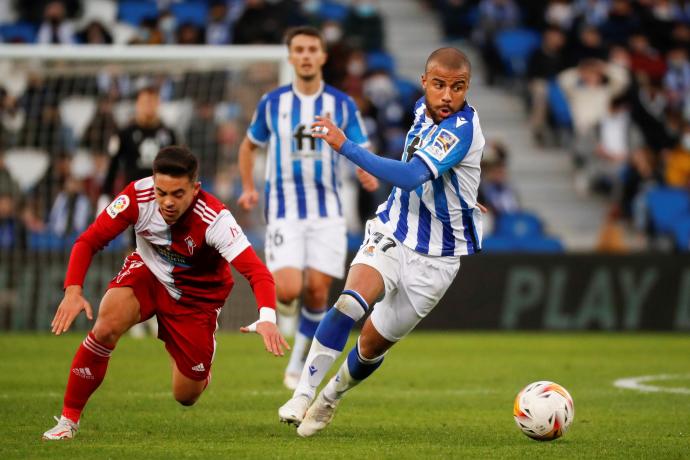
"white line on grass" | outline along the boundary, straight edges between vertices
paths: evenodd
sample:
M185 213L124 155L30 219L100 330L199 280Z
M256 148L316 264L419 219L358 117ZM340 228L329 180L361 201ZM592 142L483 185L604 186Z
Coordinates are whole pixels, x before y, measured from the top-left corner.
M652 375L617 379L613 384L619 388L630 389L645 392L662 392L680 394L690 394L690 388L682 387L666 387L646 384L646 382L660 381L680 379L690 379L690 374L686 375L678 374L663 374L659 375Z

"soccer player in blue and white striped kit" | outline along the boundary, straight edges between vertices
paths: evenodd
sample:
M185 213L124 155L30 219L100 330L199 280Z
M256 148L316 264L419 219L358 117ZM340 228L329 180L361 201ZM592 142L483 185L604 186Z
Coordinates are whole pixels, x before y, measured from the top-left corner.
M465 54L454 48L440 48L429 56L421 80L425 95L416 103L414 124L408 132L402 160L398 161L378 157L348 139L330 120L321 119L313 125L314 137L324 140L341 154L375 176L395 185L388 199L378 208L376 217L367 223L365 239L350 268L344 291L319 325L297 388L292 398L278 410L281 421L298 425L297 433L304 437L317 433L331 422L337 405L345 393L373 373L381 364L388 349L404 337L434 308L455 277L460 267L460 256L476 253L481 247L482 230L480 205L476 202L480 176L480 162L485 141L476 111L465 99L470 84L471 66ZM352 327L370 308L374 309L364 324L357 342L335 375L314 399L318 387L328 371L343 350Z
M238 204L247 211L258 203L258 193L254 186L253 173L256 148L267 146L267 162L265 191L267 228L266 239L266 263L275 278L279 312L289 310L286 305L295 304L303 294L304 306L301 310L295 341L285 374L284 384L294 391L298 381L315 331L327 308L329 289L333 278L342 278L345 272L346 230L340 195L340 171L346 162L324 141L311 136L311 125L319 115L327 116L355 143L367 148L369 141L359 112L351 97L322 82L322 68L327 58L324 40L317 28L303 26L288 30L285 41L288 49L288 59L294 70L294 81L265 94L260 101L239 151L239 165L243 188ZM365 190L372 191L378 187L377 179L357 167L357 175Z

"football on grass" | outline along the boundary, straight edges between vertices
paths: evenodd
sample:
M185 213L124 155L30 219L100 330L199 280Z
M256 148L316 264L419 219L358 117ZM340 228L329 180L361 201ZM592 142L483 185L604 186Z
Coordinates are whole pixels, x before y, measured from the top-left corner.
M573 400L568 391L559 384L549 381L538 381L528 385L516 396L514 404L514 420L523 433L533 439L542 441L553 440L563 436L572 423L574 416L574 407Z

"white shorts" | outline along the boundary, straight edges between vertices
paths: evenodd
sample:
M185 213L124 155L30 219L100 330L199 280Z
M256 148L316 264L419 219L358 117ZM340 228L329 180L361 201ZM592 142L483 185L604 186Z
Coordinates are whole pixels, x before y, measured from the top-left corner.
M395 343L403 338L425 317L433 310L454 279L460 267L460 256L446 257L437 257L423 255L405 246L396 240L388 229L379 219L375 218L367 222L364 241L351 265L362 264L371 266L381 274L385 285L385 297L373 306L373 310L370 317L375 328L384 338Z
M345 219L339 217L298 220L276 220L267 224L265 249L267 265L270 271L274 272L282 268L291 267L303 270L307 267L339 279L344 276L347 244Z

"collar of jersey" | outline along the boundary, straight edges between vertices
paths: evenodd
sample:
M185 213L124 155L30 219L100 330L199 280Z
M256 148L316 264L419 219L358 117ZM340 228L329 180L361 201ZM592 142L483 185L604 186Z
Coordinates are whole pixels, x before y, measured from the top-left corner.
M315 99L323 93L325 86L323 79L320 83L320 86L316 93L315 93L311 95L307 95L303 94L297 90L295 86L293 82L292 86L291 84L293 93L301 99Z

